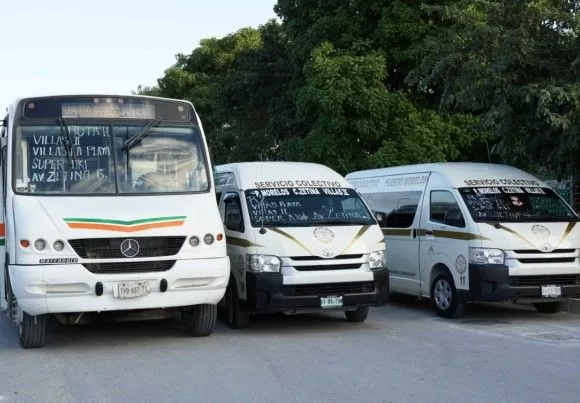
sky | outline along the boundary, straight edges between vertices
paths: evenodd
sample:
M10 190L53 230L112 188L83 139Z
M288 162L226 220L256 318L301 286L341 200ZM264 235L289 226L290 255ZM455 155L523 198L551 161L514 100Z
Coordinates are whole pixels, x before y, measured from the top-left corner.
M0 54L0 114L4 115L5 108L17 98L31 96L73 93L96 93L130 94L138 85L149 86L155 85L166 69L174 64L177 52L187 54L197 47L201 39L212 37L220 38L244 27L257 27L276 17L273 8L276 0L212 0L208 1L190 0L19 0L15 1L3 1L0 8L1 26L4 34Z

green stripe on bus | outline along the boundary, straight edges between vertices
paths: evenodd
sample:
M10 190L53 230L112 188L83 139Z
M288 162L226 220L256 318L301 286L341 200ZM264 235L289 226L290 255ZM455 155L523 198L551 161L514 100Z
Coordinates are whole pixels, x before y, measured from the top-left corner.
M71 223L75 222L78 223L89 223L108 224L112 224L128 226L140 224L162 222L167 221L171 221L184 220L187 216L171 216L169 217L162 217L143 219L134 220L130 221L114 220L108 219L86 218L64 218L64 222Z

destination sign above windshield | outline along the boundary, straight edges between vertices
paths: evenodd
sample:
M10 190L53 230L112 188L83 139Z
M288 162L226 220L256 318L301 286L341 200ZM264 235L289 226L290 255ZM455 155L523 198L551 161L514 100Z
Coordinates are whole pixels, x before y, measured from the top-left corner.
M193 109L189 103L176 100L157 99L126 96L122 97L104 96L56 96L52 97L32 98L23 101L19 117L26 119L70 118L107 119L142 119L149 120L158 118L164 121L189 122L193 120Z

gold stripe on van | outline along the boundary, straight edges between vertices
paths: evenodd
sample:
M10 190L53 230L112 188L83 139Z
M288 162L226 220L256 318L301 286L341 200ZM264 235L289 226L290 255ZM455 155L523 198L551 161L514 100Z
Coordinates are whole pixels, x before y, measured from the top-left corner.
M254 246L257 247L263 247L263 246L252 242L242 238L227 236L226 234L226 242L230 244L235 246L246 247Z
M354 237L351 241L344 249L341 253L341 254L348 250L367 230L372 226L368 225L365 225L361 227L361 228Z
M454 231L438 230L432 230L434 238L441 238L459 240L489 240L489 238L480 235L467 232ZM418 235L424 237L428 234L426 229L418 229Z
M535 249L537 247L532 243L526 238L523 235L512 229L502 225L498 223L487 223L487 224L503 230L515 236L529 245L533 248Z
M559 242L559 244L564 241L564 239L568 237L568 236L571 232L575 226L577 222L575 220L574 222L570 222L567 227Z
M384 235L393 236L410 236L411 234L411 230L407 229L400 229L386 228L382 228L382 231Z
M296 238L295 237L280 229L275 227L270 227L271 230L283 236L292 241L301 247L309 253L309 254L314 255L305 245Z

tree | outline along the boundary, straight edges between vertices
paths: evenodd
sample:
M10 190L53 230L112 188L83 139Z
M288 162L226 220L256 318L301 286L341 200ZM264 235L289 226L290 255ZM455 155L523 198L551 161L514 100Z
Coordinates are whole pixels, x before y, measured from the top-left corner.
M433 88L441 88L438 102L441 111L470 113L481 117L481 129L488 131L493 135L494 150L502 155L503 160L531 170L547 168L556 173L580 175L580 2L569 0L475 0L468 2L456 2L441 6L425 7L425 11L447 22L448 29L433 31L425 40L425 59L409 76L409 80L419 91L428 92Z

